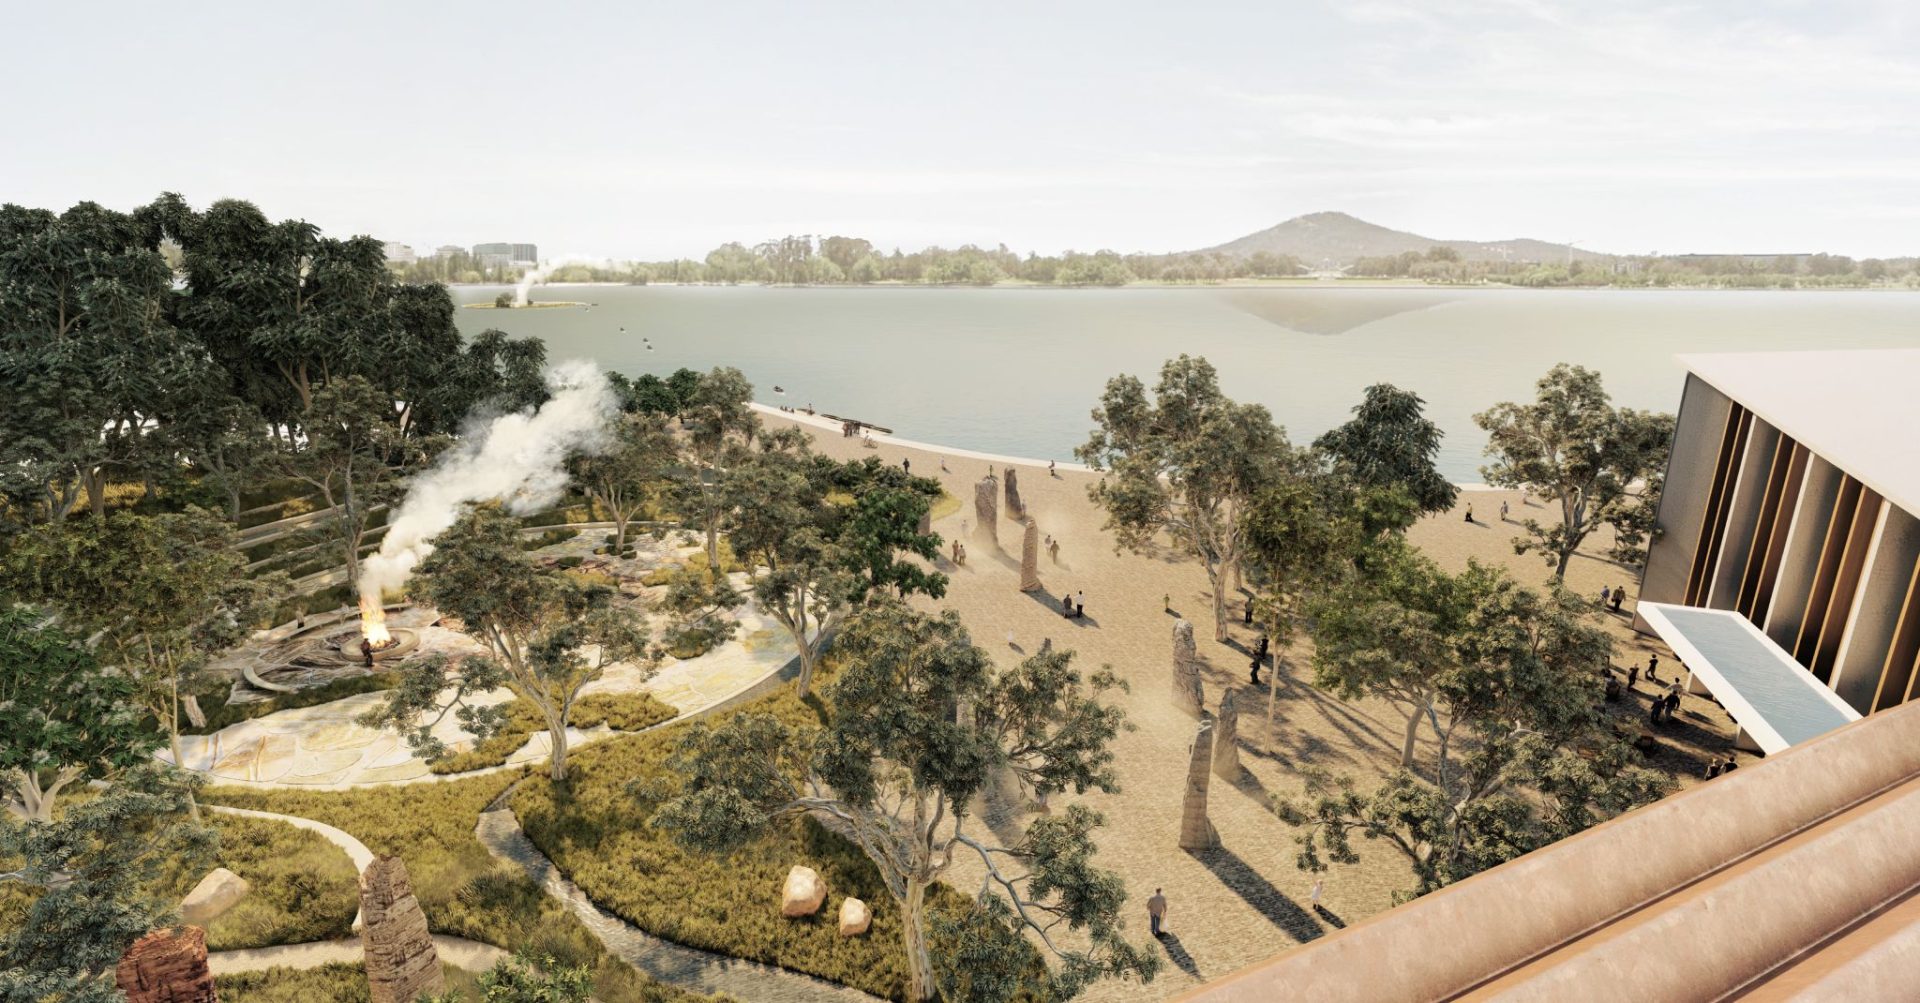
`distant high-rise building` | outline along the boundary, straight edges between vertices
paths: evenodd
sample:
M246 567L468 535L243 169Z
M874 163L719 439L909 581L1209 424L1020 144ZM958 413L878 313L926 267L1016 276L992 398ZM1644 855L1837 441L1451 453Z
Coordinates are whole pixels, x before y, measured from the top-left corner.
M441 245L435 249L434 256L438 258L447 259L452 257L457 254L466 254L468 250L464 247L456 245Z
M417 253L408 245L397 242L390 241L384 243L383 248L386 260L389 264L410 265L417 261Z
M472 255L483 262L513 265L534 266L538 261L536 245L529 243L483 243L472 247Z

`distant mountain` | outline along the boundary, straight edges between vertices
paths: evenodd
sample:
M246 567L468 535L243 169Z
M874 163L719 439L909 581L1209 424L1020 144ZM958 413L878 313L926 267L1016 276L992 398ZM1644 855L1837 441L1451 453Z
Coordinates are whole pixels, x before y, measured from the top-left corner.
M1463 259L1475 261L1567 261L1569 246L1525 238L1489 242L1435 239L1374 224L1341 212L1319 212L1293 218L1277 225L1213 247L1202 249L1202 253L1219 252L1243 258L1259 252L1292 255L1310 268L1343 268L1358 258L1396 255L1408 252L1423 253L1439 245L1456 249ZM1605 261L1612 256L1572 247L1572 258L1585 261Z

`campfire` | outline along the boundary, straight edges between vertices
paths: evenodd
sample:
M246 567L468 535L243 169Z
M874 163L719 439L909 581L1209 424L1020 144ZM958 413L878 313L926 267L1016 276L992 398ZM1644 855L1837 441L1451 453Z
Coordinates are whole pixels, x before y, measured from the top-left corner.
M361 633L375 651L393 646L396 642L387 627L385 612L378 603L362 598L360 603L361 621Z

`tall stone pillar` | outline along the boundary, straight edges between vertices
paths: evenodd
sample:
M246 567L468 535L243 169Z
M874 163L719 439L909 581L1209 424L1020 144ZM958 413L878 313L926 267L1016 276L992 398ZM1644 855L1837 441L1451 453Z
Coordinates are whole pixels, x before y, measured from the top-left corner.
M1212 761L1213 772L1222 778L1231 781L1238 777L1240 765L1237 737L1237 722L1240 702L1246 691L1230 687L1221 697L1214 730Z
M1009 518L1017 520L1024 519L1025 511L1018 489L1016 470L1010 465L1005 470L1005 493L1006 512Z
M1204 706L1204 692L1199 670L1199 663L1192 622L1182 618L1175 621L1172 640L1172 691L1175 704L1186 712L1197 716L1202 714Z
M989 474L976 484L974 503L975 517L975 536L993 545L998 547L997 530L998 480Z
M1021 578L1020 590L1024 592L1033 592L1042 589L1042 584L1037 573L1040 535L1036 522L1031 519L1026 519L1022 543Z
M1214 735L1214 720L1203 712L1191 750L1190 762L1183 801L1179 845L1182 849L1201 850L1217 848L1221 841L1207 814L1207 803L1210 784Z
M444 991L444 977L424 914L412 891L405 865L397 856L377 858L360 876L359 885L364 926L364 958L371 1003L410 1003L423 995L436 995Z
M205 929L197 926L185 926L180 928L153 931L134 942L115 968L115 984L130 1003L216 1003L217 995L208 964Z

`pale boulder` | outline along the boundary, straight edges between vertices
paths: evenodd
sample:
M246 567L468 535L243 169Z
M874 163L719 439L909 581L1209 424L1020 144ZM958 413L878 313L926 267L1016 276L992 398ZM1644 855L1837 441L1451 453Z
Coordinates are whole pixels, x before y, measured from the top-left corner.
M182 900L180 910L182 922L192 925L205 926L230 909L248 894L250 887L247 881L228 869L221 867L209 872Z
M791 918L809 916L818 912L827 897L827 885L817 872L808 867L796 865L791 868L784 882L782 897L782 915Z
M841 937L852 937L861 935L868 931L871 921L871 913L869 908L860 898L845 898L839 911L838 932Z

